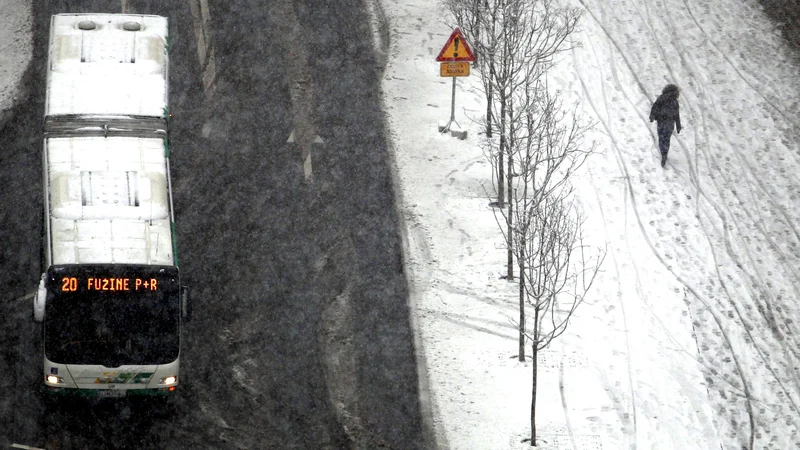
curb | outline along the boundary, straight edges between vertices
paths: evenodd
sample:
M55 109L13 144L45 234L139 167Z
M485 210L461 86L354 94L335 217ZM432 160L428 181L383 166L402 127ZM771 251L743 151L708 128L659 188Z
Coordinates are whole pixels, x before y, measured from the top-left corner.
M392 132L385 116L384 125L387 132L388 158L395 201L395 216L398 220L402 249L403 268L406 275L406 283L408 291L409 325L413 335L413 342L418 380L422 444L424 449L444 449L448 448L437 441L437 436L430 387L427 370L428 367L421 338L417 331L416 308L417 290L412 281L413 277L413 270L407 263L410 248L408 234L408 226L402 213L403 195L399 188L401 184L398 175L398 168L395 156L395 146ZM380 0L366 0L376 59L376 65L382 78L389 63L389 58L391 47L390 23ZM383 111L387 111L384 95L382 99Z

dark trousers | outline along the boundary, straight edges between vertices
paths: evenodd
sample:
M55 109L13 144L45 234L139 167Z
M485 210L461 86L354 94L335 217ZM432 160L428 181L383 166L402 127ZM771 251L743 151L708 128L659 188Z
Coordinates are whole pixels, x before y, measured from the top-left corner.
M662 155L666 155L669 151L671 135L674 128L675 122L671 120L665 120L663 121L659 121L657 125L657 131L659 143L659 148Z

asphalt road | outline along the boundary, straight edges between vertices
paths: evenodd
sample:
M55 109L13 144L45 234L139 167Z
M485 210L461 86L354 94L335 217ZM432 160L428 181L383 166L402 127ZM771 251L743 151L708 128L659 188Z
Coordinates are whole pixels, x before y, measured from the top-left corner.
M774 21L781 31L782 36L790 47L797 50L796 55L800 60L800 0L758 0L768 17Z
M120 1L36 1L35 6L35 55L25 79L32 97L19 105L12 120L0 135L0 243L0 286L4 295L0 316L0 446L15 443L48 448L425 448L400 243L391 183L386 134L379 93L380 76L362 2L350 0L285 2L219 1L204 7L200 2L124 1L127 12L156 14L170 17L171 157L179 259L184 284L191 286L195 318L183 328L182 393L173 406L127 401L91 405L71 404L47 411L36 391L40 381L41 358L38 326L31 322L31 300L16 300L33 289L38 278L42 196L41 127L49 15L59 12L121 12ZM305 55L312 115L323 144L313 147L314 183L306 182L298 143L286 143L298 117L291 67L298 54ZM300 34L287 34L288 11L293 11ZM209 19L198 35L198 7Z

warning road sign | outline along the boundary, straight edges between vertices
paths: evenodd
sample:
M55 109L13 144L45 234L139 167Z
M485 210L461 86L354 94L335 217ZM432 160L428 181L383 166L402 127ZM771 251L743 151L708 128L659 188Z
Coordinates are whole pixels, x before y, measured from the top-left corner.
M456 27L443 48L435 60L441 62L451 62L458 61L473 62L475 61L475 57L470 47L462 35L460 28Z

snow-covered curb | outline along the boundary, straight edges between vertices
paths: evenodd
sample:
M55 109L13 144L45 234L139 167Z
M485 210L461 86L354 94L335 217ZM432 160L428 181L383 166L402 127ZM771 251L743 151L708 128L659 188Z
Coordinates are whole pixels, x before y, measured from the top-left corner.
M416 304L418 293L415 287L413 269L407 260L410 250L408 224L403 213L404 205L403 193L400 187L399 171L396 156L394 129L387 123L387 132L391 137L387 143L390 151L388 155L395 195L396 215L399 220L404 259L404 266L408 277L410 324L413 332L416 363L418 377L421 414L422 420L423 440L427 448L443 449L447 448L436 431L434 425L435 421L431 403L430 386L427 370L427 363L420 336L416 331L419 326L416 322ZM366 3L375 52L377 68L383 76L392 62L391 55L398 51L396 47L398 40L392 36L392 25L381 0L367 0ZM384 93L382 100L383 110L387 111L387 98Z

